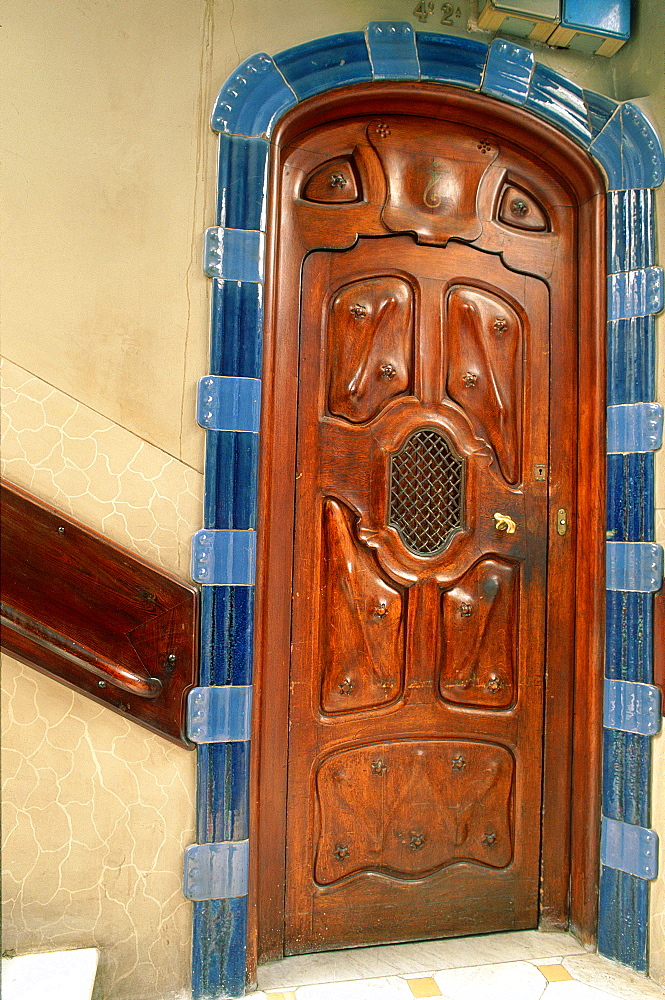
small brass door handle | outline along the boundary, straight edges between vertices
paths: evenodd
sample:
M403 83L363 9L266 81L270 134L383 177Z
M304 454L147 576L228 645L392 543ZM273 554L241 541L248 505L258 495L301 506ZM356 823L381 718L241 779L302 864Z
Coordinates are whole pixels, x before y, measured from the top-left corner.
M516 524L510 516L496 512L493 516L495 521L495 526L497 531L506 531L507 534L513 534L516 530Z

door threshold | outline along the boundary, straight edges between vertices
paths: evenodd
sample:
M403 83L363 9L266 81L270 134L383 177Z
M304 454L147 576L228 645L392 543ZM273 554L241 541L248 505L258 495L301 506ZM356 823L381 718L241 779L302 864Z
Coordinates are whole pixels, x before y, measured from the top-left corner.
M258 970L258 990L294 989L303 986L371 979L385 976L416 975L436 970L457 969L522 961L531 962L547 959L553 965L568 957L587 954L584 947L570 932L526 930L388 945L364 947L288 957L261 965Z

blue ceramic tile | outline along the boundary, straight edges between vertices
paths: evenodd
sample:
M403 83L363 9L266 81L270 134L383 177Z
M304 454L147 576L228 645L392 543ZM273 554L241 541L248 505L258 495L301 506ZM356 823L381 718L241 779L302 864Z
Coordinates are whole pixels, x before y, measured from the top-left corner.
M317 39L283 51L274 56L273 60L300 101L318 93L350 84L372 80L372 70L364 32L346 32Z
M370 22L366 30L368 47L374 80L419 80L420 72L413 28L407 22Z
M259 440L257 435L239 432L217 431L206 434L206 472L204 506L204 523L206 528L233 530L256 529Z
M416 41L421 72L421 79L455 84L473 89L480 89L488 48L485 44L464 38L425 32L416 32Z
M610 192L607 197L608 272L613 273L648 267L655 262L655 227L653 190L647 189L630 189Z
M198 778L197 783L197 842L202 843L246 839L249 831L249 788L250 742L201 744L197 749Z
M647 968L647 939L649 884L646 880L602 866L600 882L598 951L603 955L644 972Z
M663 282L663 270L659 267L647 267L608 275L608 320L614 320L655 314L662 310L664 301Z
M252 693L251 685L198 686L189 691L187 699L187 737L195 743L247 742L251 737L251 715Z
M603 865L649 880L656 879L658 870L658 836L653 830L603 817L601 839L601 861Z
M611 542L649 542L653 540L654 524L654 458L653 453L608 454L607 466L607 540Z
M662 446L663 426L663 407L658 403L650 402L609 406L607 410L607 447L608 453L644 452L657 450Z
M607 327L608 377L608 404L613 405L654 400L655 394L655 320L653 316L647 316L609 322Z
M608 591L606 597L606 672L608 678L633 681L650 684L653 679L652 655L653 615L653 594L647 593Z
M622 154L623 136L621 106L618 106L616 111L594 138L589 148L589 152L596 158L603 168L607 176L608 190L620 189L630 186L623 183L623 158ZM633 186L637 187L644 186L638 184Z
M490 47L481 91L518 105L523 105L526 101L536 58L531 50L501 39L495 39Z
M261 405L261 380L235 376L219 376L209 375L199 380L197 399L197 421L204 429L259 433Z
M192 995L192 1000L217 1000L222 997L241 997L245 994L247 918L247 896L229 899L193 903Z
M250 685L252 680L254 601L254 587L223 587L202 587L201 601L202 637L200 657L200 684L205 685Z
M662 183L665 176L665 162L662 146L658 136L653 127L640 108L630 102L626 102L621 109L623 177L623 188L646 188L657 187Z
M249 840L235 842L195 844L185 848L183 893L189 900L198 901L244 896L248 894L249 854Z
M229 279L239 281L262 282L264 277L265 257L265 234L254 230L241 230L213 227L206 230L204 252L204 271L209 277Z
M211 374L234 375L252 378L260 378L262 369L263 283L223 280L214 280L213 285L211 324Z
M606 586L608 590L620 590L653 593L660 589L663 579L663 547L655 542L607 542L606 547Z
M608 2L604 0L562 0L561 9L561 26L613 37L626 39L630 38L630 0L612 0Z
M218 226L239 230L266 230L269 141L256 138L248 138L222 133L219 138L218 197Z
M619 106L617 102L608 97L589 90L583 90L592 134L593 138L602 130Z
M606 679L604 687L604 728L615 729L647 736L657 735L661 728L661 699L660 690L653 685L636 682L613 679ZM611 867L620 867L612 862Z
M193 581L205 585L232 586L253 586L255 581L256 541L256 532L252 530L225 530L203 529L194 534L192 541L192 560L191 573Z
M649 786L651 761L651 738L614 729L603 729L603 814L610 818L647 827L650 819L649 812L648 795L644 792Z
M216 131L253 137L270 136L273 127L279 117L297 103L296 97L269 56L264 53L258 53L241 63L236 71L230 76L222 87L216 102L211 121L212 128Z
M562 129L585 146L589 146L592 137L582 88L555 71L541 64L536 64L532 77L526 102L527 107Z

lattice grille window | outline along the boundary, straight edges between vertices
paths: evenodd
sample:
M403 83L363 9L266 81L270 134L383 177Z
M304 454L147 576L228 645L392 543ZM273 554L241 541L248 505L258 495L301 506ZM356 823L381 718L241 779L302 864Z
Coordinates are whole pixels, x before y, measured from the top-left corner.
M464 460L458 456L445 437L433 428L423 428L410 435L401 448L391 457L389 508L389 525L395 528L405 546L415 554L432 556L443 550L454 532L463 526Z

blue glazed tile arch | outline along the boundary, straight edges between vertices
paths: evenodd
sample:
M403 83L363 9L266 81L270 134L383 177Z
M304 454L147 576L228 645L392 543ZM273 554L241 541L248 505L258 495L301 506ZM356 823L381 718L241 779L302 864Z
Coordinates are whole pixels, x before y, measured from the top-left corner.
M627 549L611 548L613 566L633 564L623 555L647 552L662 576L662 554L653 543L653 456L660 434L635 436L648 404L654 403L654 315L663 304L663 276L654 259L653 189L662 183L665 167L662 146L651 124L639 108L584 89L536 61L530 49L498 39L489 46L467 38L415 31L407 22L372 22L365 32L348 32L314 40L271 57L262 52L244 61L222 87L212 115L212 128L220 134L217 224L207 233L205 266L213 281L210 376L221 376L229 393L244 391L245 379L260 379L263 324L263 252L268 189L267 168L270 136L281 117L301 100L348 84L378 81L426 81L463 87L524 108L573 138L600 164L608 181L608 403L614 407L608 473L608 540ZM256 527L258 436L253 424L249 430L207 429L205 526L215 544L227 546L233 531L246 547ZM227 547L219 559L235 572L203 585L201 685L251 685L253 588L251 575L238 573ZM243 894L194 902L192 996L198 1000L244 995L247 898ZM250 742L205 743L198 747L197 840L199 844L241 843L248 838L248 767ZM657 582L653 574L646 583L627 572L613 578L629 589L607 591L606 677L646 685L651 683L652 588ZM601 868L599 950L642 971L647 963L648 881L621 868L613 854ZM605 730L603 809L605 820L648 827L650 737L610 727ZM242 399L229 398L218 405L233 414L243 407Z

